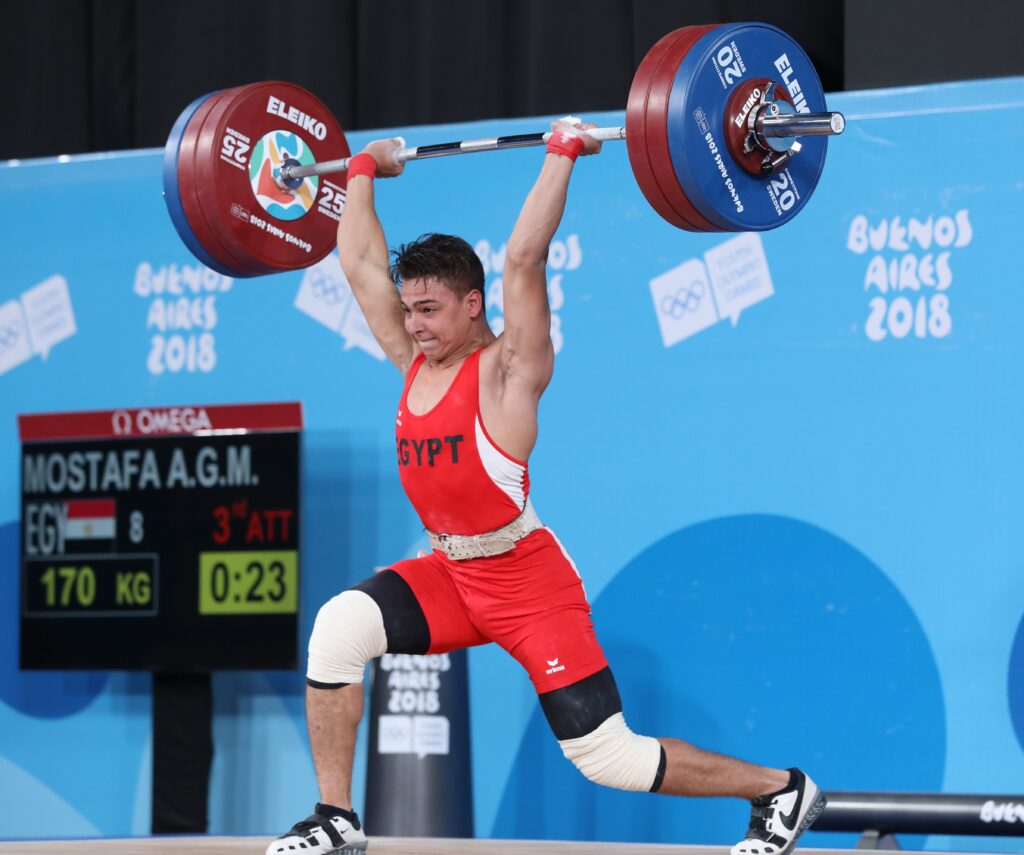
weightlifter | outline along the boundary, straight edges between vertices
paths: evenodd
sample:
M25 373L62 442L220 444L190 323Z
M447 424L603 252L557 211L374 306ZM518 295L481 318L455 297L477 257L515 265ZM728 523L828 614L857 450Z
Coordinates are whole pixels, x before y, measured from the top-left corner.
M362 713L364 665L385 652L426 655L496 641L528 671L547 719L566 757L591 781L619 789L689 796L734 796L752 801L749 830L732 855L785 855L825 807L825 796L804 772L751 765L674 739L643 736L629 729L613 675L597 640L580 575L554 533L541 522L529 499L528 459L536 441L538 403L551 378L554 364L546 279L547 250L562 217L576 156L598 154L601 145L585 132L593 126L564 120L554 123L544 162L508 241L503 276L505 329L496 337L486 321L483 267L468 243L456 237L431 233L396 250L393 263L374 206L373 178L400 176L396 140L372 142L348 167L348 195L338 232L341 264L375 337L405 381L395 420L400 480L431 538L432 554L399 562L333 598L320 609L309 644L306 707L310 740L321 798L312 815L270 844L267 855L363 850L368 840L352 806L350 790L356 729Z

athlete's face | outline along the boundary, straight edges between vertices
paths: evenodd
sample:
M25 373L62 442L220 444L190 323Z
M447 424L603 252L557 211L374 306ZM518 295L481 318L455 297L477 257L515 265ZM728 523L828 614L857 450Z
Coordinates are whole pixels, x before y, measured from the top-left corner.
M425 355L432 359L443 359L447 354L459 350L473 334L473 324L482 309L482 301L479 291L472 291L463 298L434 278L403 280L401 291L401 300L405 315L405 328L409 335L414 338Z

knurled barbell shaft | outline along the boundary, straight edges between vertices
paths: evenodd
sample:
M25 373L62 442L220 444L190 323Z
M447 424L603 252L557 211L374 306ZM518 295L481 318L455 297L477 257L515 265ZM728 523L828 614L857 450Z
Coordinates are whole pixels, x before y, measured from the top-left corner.
M396 158L401 164L409 161L461 154L543 145L551 138L551 132L547 132L459 141L423 146L401 148L396 154ZM290 180L303 177L345 171L351 158L337 160L308 165L284 167L281 172L281 180ZM588 129L587 133L600 142L625 138L625 127L609 127L605 128Z
M487 151L544 145L551 138L552 132L545 132L501 137L459 141L416 147L403 147L396 154L397 161L401 163L414 160ZM789 115L763 119L763 136L781 138L805 135L833 135L842 133L845 123L841 113L828 112ZM280 177L282 181L290 181L314 175L328 174L346 171L351 157L314 164L283 166ZM586 133L599 142L626 139L626 127L587 128Z

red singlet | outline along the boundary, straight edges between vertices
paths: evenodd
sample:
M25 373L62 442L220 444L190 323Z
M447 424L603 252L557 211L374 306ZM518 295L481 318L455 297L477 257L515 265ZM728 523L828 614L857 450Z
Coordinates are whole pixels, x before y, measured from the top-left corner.
M528 534L507 554L455 562L438 550L424 557L401 561L391 566L409 584L428 622L431 654L495 641L525 667L538 692L548 692L574 683L608 666L590 621L590 609L578 571L553 533L546 527ZM397 453L402 484L426 528L443 534L478 534L499 529L520 514L529 491L527 463L506 455L488 436L479 409L479 349L466 359L443 397L430 411L418 417L409 411L406 397L425 357L421 354L414 360L401 398L396 425Z
M407 400L409 390L425 360L421 353L412 364L401 399L396 420L396 436L399 470L403 487L426 528L438 534L474 535L496 530L514 520L523 510L529 490L528 465L505 454L488 436L479 410L479 364L481 349L466 358L442 399L424 415L416 415L409 411Z

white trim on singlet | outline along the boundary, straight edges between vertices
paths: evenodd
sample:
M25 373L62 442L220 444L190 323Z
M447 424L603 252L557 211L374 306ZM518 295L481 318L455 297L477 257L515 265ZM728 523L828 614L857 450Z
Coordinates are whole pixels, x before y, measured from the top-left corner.
M548 526L543 526L544 530L548 532L579 579L584 592L586 598L586 590L580 573L576 564L554 532Z
M558 546L572 570L580 581L580 586L583 590L583 598L587 601L587 605L590 606L590 597L587 596L587 584L583 580L583 573L580 572L580 568L576 565L568 551L562 544L555 532L545 525L544 530L548 532L552 539Z
M475 429L477 449L484 468L493 483L507 495L521 511L525 507L526 499L524 484L525 466L511 459L493 444L485 432L479 414L475 418Z

